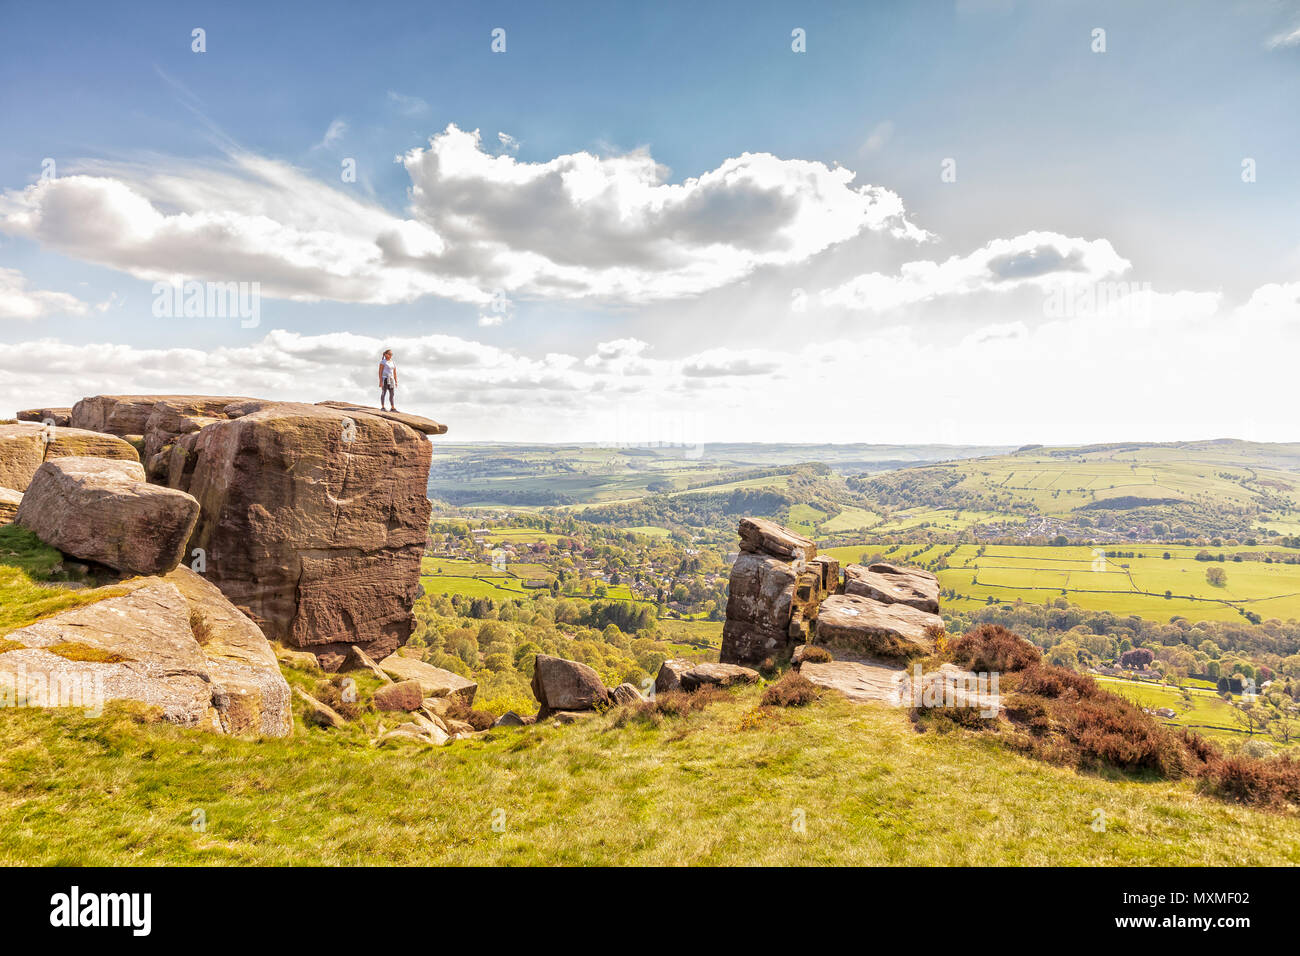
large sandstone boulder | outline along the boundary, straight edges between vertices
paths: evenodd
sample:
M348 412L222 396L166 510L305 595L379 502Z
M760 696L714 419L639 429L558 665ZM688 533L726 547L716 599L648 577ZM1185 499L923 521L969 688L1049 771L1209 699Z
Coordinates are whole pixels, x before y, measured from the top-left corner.
M304 404L263 403L247 415L211 423L175 442L167 484L189 491L200 503L202 513L190 546L205 549L208 575L236 605L248 608L270 637L341 662L354 643L378 660L405 642L415 625L410 611L418 594L420 568L431 506L425 493L432 452L426 436L401 424L375 416Z
M176 567L184 555L186 544L198 518L198 501L182 492L147 484L139 463L96 458L62 458L49 460L40 466L23 496L16 518L17 523L31 530L46 543L67 554L135 574L162 574Z
M468 705L472 704L477 690L477 683L455 673L418 660L397 654L393 654L378 662L378 668L397 682L414 681L419 683L425 698L458 698Z
M31 706L73 706L95 717L107 701L128 700L159 708L162 718L186 727L200 727L233 734L289 735L292 731L288 689L266 639L211 586L184 568L165 578L139 578L103 589L104 599L44 619L7 633L0 659L0 697L22 690Z
M12 489L0 487L0 525L12 523L16 518L17 512L22 500L22 494Z
M845 568L844 593L864 596L886 604L904 604L928 613L937 614L939 610L939 581L935 575L921 568L896 566L888 563L880 562L864 568L856 563Z
M376 416L403 424L429 436L445 434L447 430L447 426L427 418L409 413L392 411L373 407L334 401L317 402L319 406Z
M818 687L836 691L855 702L880 701L899 706L906 695L909 684L909 676L904 663L879 660L846 660L820 662L804 661L799 665L799 673Z
M0 486L20 492L25 491L36 471L44 461L55 458L87 456L138 462L137 452L130 444L112 436L76 429L43 426L35 423L15 422L0 425Z
M181 565L164 578L178 589L188 604L191 630L207 661L207 670L212 686L213 703L223 728L229 734L259 734L267 736L286 736L293 733L289 687L280 671L274 650L256 624L231 604L214 584Z
M934 653L937 634L942 630L943 624L940 617L904 604L886 604L858 595L830 595L821 604L816 626L816 644L845 650L851 654L892 658L903 658Z
M585 664L541 654L536 655L532 687L534 695L541 705L539 716L544 716L556 711L584 711L608 703L609 697L607 691L595 670Z
M795 645L806 642L832 572L838 577L838 563L817 560L815 544L808 539L765 519L744 517L739 521L740 549L729 580L728 603L720 656L722 662L746 665L757 664L769 656L783 656Z

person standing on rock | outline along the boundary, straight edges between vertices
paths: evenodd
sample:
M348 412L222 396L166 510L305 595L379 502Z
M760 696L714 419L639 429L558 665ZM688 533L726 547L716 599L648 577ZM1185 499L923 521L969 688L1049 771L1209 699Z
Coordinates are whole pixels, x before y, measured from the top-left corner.
M395 365L392 360L393 353L391 349L384 352L379 367L379 380L381 388L381 410L385 408L385 398L387 398L392 411L397 411L395 404L395 390L397 383Z

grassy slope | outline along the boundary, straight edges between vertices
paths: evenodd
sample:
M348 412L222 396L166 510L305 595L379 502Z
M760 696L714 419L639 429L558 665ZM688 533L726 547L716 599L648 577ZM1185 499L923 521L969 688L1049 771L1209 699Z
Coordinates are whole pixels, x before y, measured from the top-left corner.
M1193 785L1078 774L1009 754L984 737L916 733L902 711L829 699L804 710L755 712L758 690L747 689L705 711L662 724L615 726L613 714L574 726L513 729L438 750L369 748L357 737L301 728L290 741L243 741L110 716L96 722L73 715L9 710L0 723L0 862L34 864L295 863L347 864L610 863L647 864L1033 864L1131 865L1300 863L1300 816L1250 811L1195 794ZM207 813L206 833L191 828L195 808ZM1103 834L1089 828L1099 807L1109 822ZM493 813L504 809L505 832L492 831ZM797 810L806 814L806 834L791 827Z

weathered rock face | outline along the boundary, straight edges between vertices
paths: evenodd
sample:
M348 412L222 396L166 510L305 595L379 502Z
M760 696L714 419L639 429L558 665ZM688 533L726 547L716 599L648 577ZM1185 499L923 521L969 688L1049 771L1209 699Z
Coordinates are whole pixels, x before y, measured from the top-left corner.
M740 548L746 552L766 554L787 559L810 560L816 556L816 545L809 539L793 532L767 519L745 517L739 521Z
M214 588L185 571L170 578L138 578L106 591L110 595L95 603L57 614L6 634L6 640L20 646L0 654L0 695L18 692L33 706L74 706L94 715L108 701L129 700L159 708L164 719L181 725L241 734L248 733L281 736L292 733L288 687L279 673L272 650L253 624L242 617Z
M532 680L532 690L541 707L539 717L558 711L578 711L587 710L608 702L608 693L595 670L585 664L538 653L535 659L534 674Z
M71 409L66 407L50 407L52 408L29 409L17 412L16 417L19 421L42 423L50 423L56 426L66 427L71 425Z
M25 491L36 471L44 461L56 458L86 456L135 462L139 460L136 451L130 444L112 436L76 429L44 426L40 424L21 422L0 425L0 486L20 492Z
M84 457L51 459L40 466L24 494L15 520L52 546L65 553L134 574L163 574L178 566L199 513L198 501L181 492L146 484L142 467L136 462Z
M903 658L933 653L937 634L943 627L942 619L937 615L924 612L905 604L884 604L864 596L844 594L830 596L822 602L817 620L815 643L845 650L857 655Z
M681 690L692 692L706 685L722 687L755 682L760 678L758 672L750 668L732 664L703 662L696 665L681 675Z
M271 646L257 625L229 602L215 585L183 566L167 574L164 580L175 586L188 603L191 630L207 661L207 672L212 685L213 703L222 727L229 734L259 734L269 736L285 736L293 733L289 687L280 672L276 656Z
M22 497L21 493L8 488L0 487L0 525L12 523L16 517L18 508L21 503Z
M163 395L120 396L99 395L82 399L73 406L70 416L71 427L120 436L147 434L147 424L156 406L163 401L194 414L222 418L225 406L250 399L235 397Z
M740 522L741 550L733 566L729 582L728 603L720 659L725 663L756 664L769 656L782 654L795 644L805 643L829 574L827 562L816 562L815 544L765 519L743 518Z
M927 613L938 614L940 583L935 575L920 568L910 567L905 568L882 562L872 564L866 568L856 564L845 567L844 593L868 597L886 604L905 604Z
M167 484L187 490L199 501L203 513L190 546L205 550L208 575L237 606L247 607L271 638L341 658L355 643L374 658L387 656L409 637L430 510L425 488L433 450L425 437L404 425L354 411L349 415L317 405L269 404L241 417L218 421L190 434L171 456Z

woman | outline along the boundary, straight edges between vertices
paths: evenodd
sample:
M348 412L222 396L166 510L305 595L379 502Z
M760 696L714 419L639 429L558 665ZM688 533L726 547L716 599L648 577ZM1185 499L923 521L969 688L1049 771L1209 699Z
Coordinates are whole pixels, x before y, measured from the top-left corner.
M395 404L396 372L392 358L393 354L391 349L384 352L379 367L379 378L381 389L381 410L385 408L385 397L387 397L392 411L397 411Z

